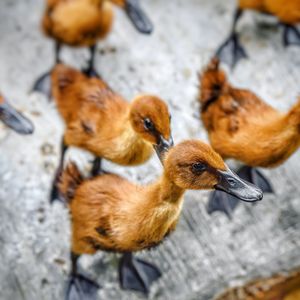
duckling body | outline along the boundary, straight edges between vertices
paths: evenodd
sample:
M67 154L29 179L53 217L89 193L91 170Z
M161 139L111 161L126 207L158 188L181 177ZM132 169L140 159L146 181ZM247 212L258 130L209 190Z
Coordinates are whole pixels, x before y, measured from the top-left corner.
M170 232L174 230L180 214L183 198L183 190L179 188L172 189L172 187L166 178L162 177L159 181L152 185L146 186L141 186L134 184L119 176L114 174L104 174L100 176L83 182L77 189L73 199L69 205L72 217L73 227L73 252L80 254L88 253L93 254L100 249L122 252L134 252L153 247L161 242ZM68 172L74 174L76 170L73 164ZM97 208L97 213L91 214L92 207Z
M47 0L45 11L42 21L42 29L47 36L55 40L56 45L55 47L56 63L60 62L59 54L61 49L61 45L67 45L73 47L89 47L91 55L88 67L85 72L91 76L99 77L94 67L94 62L96 46L95 46L98 41L105 38L111 30L114 16L113 11L112 4L118 5L124 9L135 26L140 32L148 34L152 32L152 24L140 7L137 1L129 0ZM51 70L41 76L34 85L33 90L42 92L49 96L51 95L47 83Z
M42 27L45 34L55 40L59 43L77 47L94 46L98 40L105 38L111 29L113 20L113 12L112 5L108 1L76 0L69 1L61 0L56 1L48 0L46 6L46 11L42 20Z
M253 10L262 13L272 15L277 18L280 23L284 28L283 35L283 43L285 46L294 45L300 45L300 33L296 26L300 21L300 2L297 0L286 0L288 1L280 0L238 0L238 7L234 15L234 19L231 32L229 36L221 46L217 49L217 56L223 61L227 63L232 67L236 65L240 59L247 58L247 54L240 42L236 29L237 23L245 10Z
M172 140L170 126L170 116L167 105L158 97L149 95L142 95L137 97L131 104L126 101L119 95L111 90L106 83L98 78L91 78L72 68L62 65L57 65L52 72L52 90L57 107L66 124L66 128L63 140L63 154L68 146L76 146L87 150L91 152L97 157L104 158L118 164L126 166L132 166L141 164L148 160L154 152L153 145L156 145L158 151L163 151L168 147L172 145ZM96 160L94 165L93 176L99 172L99 160Z
M163 175L155 182L147 186L140 186L132 183L121 177L114 174L105 174L89 179L84 179L74 164L69 164L63 173L59 182L59 188L64 197L68 201L72 218L72 251L77 256L85 253L92 254L99 250L122 252L126 253L148 249L158 244L175 229L182 207L184 190L189 189L211 189L219 187L228 192L233 193L241 199L251 201L261 200L262 196L261 191L254 187L246 184L228 170L220 156L207 145L198 141L186 141L172 148L165 154ZM161 275L157 269L141 261L133 263L132 258L122 260L120 270L121 285L135 290L138 285L142 291L148 292L147 277L150 283ZM128 277L137 276L135 284L128 286ZM234 180L234 187L230 186Z
M232 87L228 81L224 72L220 70L218 60L214 59L210 64L201 77L201 90L199 100L201 104L201 116L209 137L212 146L224 159L233 158L243 163L252 168L257 167L275 167L281 164L285 161L297 150L300 145L299 117L300 109L300 101L287 113L281 113L266 103L252 92L248 90L244 90ZM254 169L250 170L244 168L242 172L251 173L246 179L259 185L266 192L271 192L272 188L265 178L260 173L254 174Z
M32 123L29 119L19 112L13 107L11 106L4 96L0 94L0 119L5 125L13 130L18 133L23 135L32 134L34 130L34 127Z

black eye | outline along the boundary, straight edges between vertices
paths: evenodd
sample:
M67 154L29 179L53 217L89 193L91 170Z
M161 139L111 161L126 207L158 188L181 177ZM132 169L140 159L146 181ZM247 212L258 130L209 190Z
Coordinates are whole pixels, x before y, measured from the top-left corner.
M194 163L192 166L192 171L198 173L200 173L206 170L206 165L202 163Z
M149 118L145 118L147 119L144 119L144 125L145 129L150 130L148 131L152 131L154 130L154 126L152 122Z

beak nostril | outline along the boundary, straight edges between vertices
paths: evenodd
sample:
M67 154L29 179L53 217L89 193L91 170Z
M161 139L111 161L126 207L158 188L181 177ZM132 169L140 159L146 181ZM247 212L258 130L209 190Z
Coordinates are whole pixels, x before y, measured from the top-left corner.
M237 183L236 182L233 178L229 178L228 181L228 183L232 186L233 186Z

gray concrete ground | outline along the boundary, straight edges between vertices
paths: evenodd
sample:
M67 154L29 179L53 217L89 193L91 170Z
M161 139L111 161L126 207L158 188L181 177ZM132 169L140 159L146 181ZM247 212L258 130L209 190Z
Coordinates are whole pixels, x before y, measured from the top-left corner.
M0 90L35 123L36 129L34 136L24 137L1 127L0 147L0 300L57 300L62 298L69 265L68 255L70 231L68 212L60 203L50 206L47 199L51 181L58 159L58 147L63 128L53 103L49 103L42 95L29 95L28 92L35 78L50 67L53 61L52 42L42 35L39 26L43 5L43 0L1 0L0 5ZM271 171L264 171L270 178L276 190L276 195L266 195L264 201L254 206L244 204L239 206L232 221L219 214L208 216L205 210L208 192L186 192L184 209L177 231L157 250L138 254L161 266L164 275L152 288L149 299L206 300L211 299L224 288L253 278L300 265L300 219L299 174L300 158L297 152L286 164ZM144 0L143 4L153 19L156 32L150 37L141 36L132 27L122 12L116 8L116 20L113 31L107 40L98 44L97 69L113 88L129 99L141 91L158 94L168 102L173 116L172 124L175 141L195 137L207 140L206 134L199 119L197 101L197 73L205 65L215 49L228 33L235 1L209 0ZM268 18L248 12L239 27L242 34L242 40L251 59L243 62L230 74L231 81L241 86L253 89L269 103L282 110L286 110L294 103L299 92L300 78L300 49L293 47L284 50L281 43L281 30ZM119 290L116 270L118 255L99 253L92 257L83 257L80 263L83 270L102 285L98 299L143 299L139 294ZM146 183L157 177L161 170L158 160L154 157L148 164L137 168L122 168L106 163L106 167L136 181ZM89 56L86 50L75 50L64 48L63 59L76 67L83 66ZM91 156L78 150L73 150L68 154L77 160L81 166L86 167Z

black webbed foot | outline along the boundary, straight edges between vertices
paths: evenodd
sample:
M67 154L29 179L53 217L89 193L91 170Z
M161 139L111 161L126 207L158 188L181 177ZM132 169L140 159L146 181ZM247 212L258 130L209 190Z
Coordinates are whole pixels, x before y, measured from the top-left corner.
M248 58L247 54L243 47L240 43L239 38L237 33L232 33L232 34L219 48L216 53L216 55L222 62L226 63L232 68L236 67L235 66L241 59Z
M217 191L215 191L211 193L207 207L207 214L211 214L217 211L223 212L230 219L232 218L232 214L235 209L238 205L239 199L233 196L221 191L220 191L215 190Z
M100 287L98 284L80 274L75 274L71 275L68 282L67 287L65 298L67 300L96 300L98 299L97 294Z
M158 279L162 275L159 269L153 265L149 263L139 259L133 257L132 253L127 253L123 255L120 261L119 268L119 274L120 284L123 289L127 289L132 290L139 291L147 295L149 292L151 284Z
M241 178L259 187L263 192L264 193L274 193L273 189L270 183L260 171L254 168L247 166L242 166L237 173Z
M43 94L49 98L50 100L51 96L51 77L50 79L51 70L41 75L35 82L31 90L31 92L39 92Z
M300 32L295 26L284 24L283 41L284 46L286 47L292 45L296 45L300 46Z

